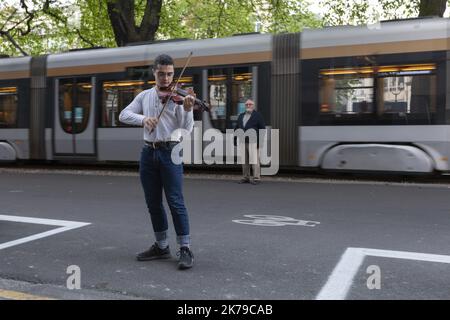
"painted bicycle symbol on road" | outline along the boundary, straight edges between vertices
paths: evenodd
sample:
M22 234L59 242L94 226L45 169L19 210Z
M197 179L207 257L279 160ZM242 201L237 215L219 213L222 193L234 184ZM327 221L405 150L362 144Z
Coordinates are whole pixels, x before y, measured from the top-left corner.
M237 220L231 220L236 223L253 225L260 226L286 226L290 225L295 226L299 226L314 227L321 223L317 221L300 220L289 217L284 216L268 215L244 215L244 217L251 219Z

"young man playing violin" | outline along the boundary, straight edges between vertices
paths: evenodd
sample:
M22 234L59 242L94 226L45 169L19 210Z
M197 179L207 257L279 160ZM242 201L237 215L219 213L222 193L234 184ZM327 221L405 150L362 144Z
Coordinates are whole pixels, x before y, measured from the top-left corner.
M195 101L195 95L191 89L190 94L185 97L181 105L168 98L167 92L172 93L171 87L174 75L174 62L170 56L163 54L156 57L154 61L153 73L157 84L152 88L144 91L137 95L133 101L120 113L119 120L124 123L143 127L144 146L141 153L140 164L140 177L156 240L154 244L147 250L137 255L137 260L142 261L171 258L168 240L168 220L163 204L162 195L163 189L169 206L177 237L177 242L180 248L178 265L178 269L187 269L193 266L193 255L190 249L190 234L188 214L185 205L182 191L183 169L182 164L174 164L171 158L172 149L177 144L180 137L174 140L171 133L180 127L191 132L194 124L193 113L192 109ZM162 100L163 95L167 102Z

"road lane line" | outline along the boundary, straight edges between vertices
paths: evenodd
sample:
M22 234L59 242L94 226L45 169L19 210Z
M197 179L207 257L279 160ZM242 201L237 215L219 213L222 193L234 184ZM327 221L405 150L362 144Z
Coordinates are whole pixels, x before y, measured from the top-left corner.
M354 276L358 271L364 259L364 254L357 248L347 248L340 260L329 277L327 282L316 297L316 300L344 300L347 294L353 281Z
M352 284L354 277L360 268L363 261L366 256L400 259L430 262L446 263L450 265L450 256L415 252L401 251L386 250L366 248L354 248L348 247L345 252L329 277L326 283L316 297L316 300L343 300L345 299Z
M0 244L0 250L14 246L46 237L63 232L82 227L90 224L91 223L62 220L58 220L18 216L4 215L0 215L0 221L6 221L24 223L40 224L54 226L58 226L61 228L58 228L44 232L25 237Z
M371 249L361 248L362 253L368 256L373 256L391 258L403 259L421 261L432 262L445 263L450 264L450 256L446 255L431 254L414 252L398 251Z
M13 222L19 222L36 224L40 224L58 226L67 226L67 227L71 226L76 227L85 225L90 223L79 222L64 220L47 219L43 218L28 217L22 216L4 215L0 215L0 220L8 221Z

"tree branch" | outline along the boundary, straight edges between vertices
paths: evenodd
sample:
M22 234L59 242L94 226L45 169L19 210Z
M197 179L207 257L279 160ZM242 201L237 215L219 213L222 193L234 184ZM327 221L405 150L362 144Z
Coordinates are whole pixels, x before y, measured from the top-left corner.
M86 38L82 35L80 30L77 27L75 30L78 35L80 38L82 40L88 44L92 47L95 47L98 46Z
M155 36L157 30L159 26L160 16L162 5L162 0L147 0L146 7L144 13L144 17L139 28L142 33L142 36L149 40L153 40Z
M3 30L6 25L13 17L17 11L17 9L14 9L14 10L11 14L5 21L5 22L0 29L1 30Z
M220 0L218 0L219 2L219 13L218 17L217 26L216 37L219 37L221 24L221 19L224 12L224 9L225 5L224 1Z
M51 0L46 0L42 9L43 12L56 20L65 24L66 26L67 24L67 18L63 17L62 17L54 12L53 11L50 7Z
M6 32L10 33L13 29L17 29L20 33L23 37L24 36L30 33L32 28L31 25L32 22L35 17L35 12L30 12L26 3L25 0L20 0L20 5L25 11L25 17L21 20L15 23L15 25L8 29ZM24 22L25 20L26 22L26 26L27 26L26 30L21 29L23 28L18 28L17 27ZM17 9L16 9L9 19L17 12ZM0 29L3 29L4 25L3 27Z
M29 54L23 50L20 46L14 39L9 32L0 30L0 35L6 38L12 43L14 47L20 51L24 56L29 56Z
M51 10L50 5L52 1L50 0L46 0L46 1L43 8L43 12L52 17L57 21L63 23L66 27L68 23L68 19L59 15ZM74 30L80 38L83 41L88 44L92 47L96 47L97 45L83 36L80 29L78 28L74 28Z

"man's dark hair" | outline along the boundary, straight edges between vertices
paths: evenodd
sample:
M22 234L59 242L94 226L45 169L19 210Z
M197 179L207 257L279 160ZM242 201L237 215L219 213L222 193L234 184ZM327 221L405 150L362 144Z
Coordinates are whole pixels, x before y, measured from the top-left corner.
M155 58L153 68L155 70L157 69L158 65L174 65L174 63L173 58L166 54L160 54Z

